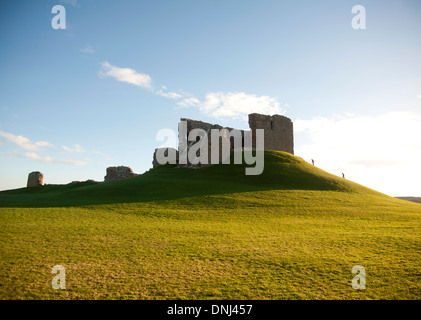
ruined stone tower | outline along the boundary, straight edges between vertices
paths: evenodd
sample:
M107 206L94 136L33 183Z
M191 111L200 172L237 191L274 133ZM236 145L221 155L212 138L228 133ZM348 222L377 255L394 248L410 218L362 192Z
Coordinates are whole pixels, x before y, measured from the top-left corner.
M27 185L27 187L38 187L43 185L43 175L42 173L38 171L33 171L35 172L31 172L28 176Z
M255 139L256 139L255 129L264 129L264 149L267 150L284 151L289 153L294 154L293 131L293 125L292 120L288 118L280 115L274 115L272 116L253 113L249 115L249 126L253 133L253 147L256 143Z

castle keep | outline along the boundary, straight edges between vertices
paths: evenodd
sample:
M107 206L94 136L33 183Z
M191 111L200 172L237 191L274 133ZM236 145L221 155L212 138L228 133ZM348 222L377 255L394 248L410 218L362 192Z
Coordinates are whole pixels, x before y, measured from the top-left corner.
M250 130L252 134L252 147L256 147L256 129L264 129L264 150L286 151L294 155L293 130L293 124L290 118L279 115L274 115L272 116L253 113L248 116ZM208 135L208 153L209 159L208 163L210 164L211 151L211 129L227 129L229 133L233 130L239 131L241 138L241 148L244 148L244 137L245 131L199 121L182 118L179 120L187 122L187 132L182 134L187 136L186 137L180 136L187 141L187 138L192 130L197 129L203 129ZM154 168L160 165L157 159L157 152L164 153L166 157L171 152L178 161L179 159L179 150L175 150L174 148L160 148L155 150L153 158L153 166ZM224 140L230 147L230 152L234 151L234 144L233 137L222 132L221 139ZM188 149L197 141L189 141L186 148ZM220 162L222 161L221 145L219 154ZM202 166L204 165L199 163L193 166ZM188 166L192 166L191 162L186 165Z

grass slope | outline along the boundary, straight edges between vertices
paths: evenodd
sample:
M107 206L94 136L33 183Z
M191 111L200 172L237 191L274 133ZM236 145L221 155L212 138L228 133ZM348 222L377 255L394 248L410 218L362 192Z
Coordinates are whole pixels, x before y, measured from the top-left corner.
M37 207L64 206L155 201L162 200L181 199L187 197L256 191L279 190L317 190L366 193L375 194L376 192L357 184L332 175L309 164L300 158L284 152L274 152L266 151L265 156L265 170L261 175L253 176L245 176L245 165L216 165L199 169L179 168L169 165L159 167L139 176L126 180L103 184L98 184L86 182L63 185L50 185L39 188L24 188L0 192L1 206Z
M82 183L29 189L25 188L0 192L0 252L2 260L0 271L0 298L7 299L274 299L419 299L421 295L420 230L421 205L396 199L325 172L288 153L267 151L265 155L265 170L261 176L245 176L243 165L217 165L195 170L165 166L154 169L142 175L128 180L104 184ZM58 263L66 267L67 290L51 289L51 268ZM362 264L367 270L367 289L358 291L351 288L352 268Z

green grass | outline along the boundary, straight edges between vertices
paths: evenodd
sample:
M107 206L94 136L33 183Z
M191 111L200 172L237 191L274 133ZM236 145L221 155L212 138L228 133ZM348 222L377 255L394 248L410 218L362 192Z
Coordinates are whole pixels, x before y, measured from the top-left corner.
M200 169L185 169L167 165L128 180L99 185L86 183L15 190L0 192L0 255L0 299L421 299L420 229L421 205L393 198L344 179L329 174L288 153L267 151L265 155L265 170L261 176L245 176L243 165L217 165ZM58 263L66 267L67 290L54 290L51 286L51 268ZM364 265L367 273L367 290L353 290L351 268L356 265Z

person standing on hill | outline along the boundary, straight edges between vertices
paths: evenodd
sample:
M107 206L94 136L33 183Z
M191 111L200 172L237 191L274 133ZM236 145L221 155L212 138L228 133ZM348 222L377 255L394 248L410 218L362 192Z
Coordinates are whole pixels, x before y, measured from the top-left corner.
M311 159L313 167L314 165L314 160L312 159Z
M345 178L345 176L343 172L342 174L342 178Z

